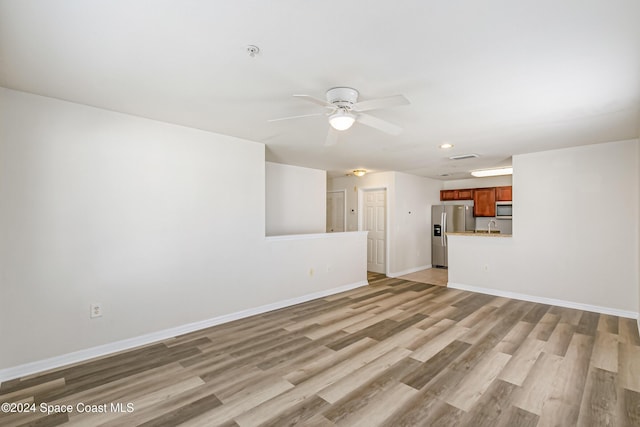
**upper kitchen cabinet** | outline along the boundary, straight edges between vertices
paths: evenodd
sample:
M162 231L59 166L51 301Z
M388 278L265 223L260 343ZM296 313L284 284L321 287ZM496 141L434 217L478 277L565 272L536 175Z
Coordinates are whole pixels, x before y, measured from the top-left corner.
M473 194L474 190L472 189L459 189L457 194L457 200L473 200Z
M495 195L496 201L512 201L512 186L502 186L500 187L496 187L495 190Z
M440 201L456 200L457 192L457 190L441 190L440 193Z
M496 188L480 188L474 190L474 216L479 217L495 217Z
M473 189L459 189L455 190L440 190L440 201L461 200L473 200Z

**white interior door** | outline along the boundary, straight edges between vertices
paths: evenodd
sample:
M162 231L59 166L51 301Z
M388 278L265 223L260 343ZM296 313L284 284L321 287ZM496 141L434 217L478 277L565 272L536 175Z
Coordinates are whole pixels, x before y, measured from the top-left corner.
M363 230L368 231L367 244L367 270L373 272L386 274L386 190L372 190L363 192L364 200L363 207L364 211L363 220Z
M326 220L326 232L345 232L345 191L332 191L327 193L327 200L326 207L327 211Z

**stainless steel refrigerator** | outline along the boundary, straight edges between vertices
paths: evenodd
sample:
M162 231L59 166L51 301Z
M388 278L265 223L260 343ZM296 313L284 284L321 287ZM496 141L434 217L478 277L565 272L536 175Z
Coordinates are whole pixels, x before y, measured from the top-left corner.
M431 238L432 248L432 267L448 267L448 245L446 232L462 232L475 230L475 218L473 215L473 206L459 204L461 205L438 205L432 206L432 234Z

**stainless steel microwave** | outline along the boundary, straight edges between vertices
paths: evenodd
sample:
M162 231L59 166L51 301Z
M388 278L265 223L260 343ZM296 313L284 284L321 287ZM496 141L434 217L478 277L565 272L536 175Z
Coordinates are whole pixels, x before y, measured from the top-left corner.
M510 201L504 201L502 202L496 202L496 207L495 214L496 218L507 219L512 219L512 202Z

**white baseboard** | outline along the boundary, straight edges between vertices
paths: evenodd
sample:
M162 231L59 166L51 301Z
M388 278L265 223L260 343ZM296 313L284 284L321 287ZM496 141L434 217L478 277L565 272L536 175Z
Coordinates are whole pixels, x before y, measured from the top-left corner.
M0 370L0 383L9 380L49 370L130 349L210 327L251 316L279 309L350 290L369 285L366 280L281 301L216 317L163 330L78 351Z
M629 311L575 302L550 298L494 289L455 283L449 282L448 285L449 288L462 290L508 298L557 306L612 315L625 318L640 319L639 314L638 312Z
M420 266L418 267L405 270L398 272L390 273L389 272L388 277L394 278L405 275L420 271L427 269L432 268L431 264L428 265Z

